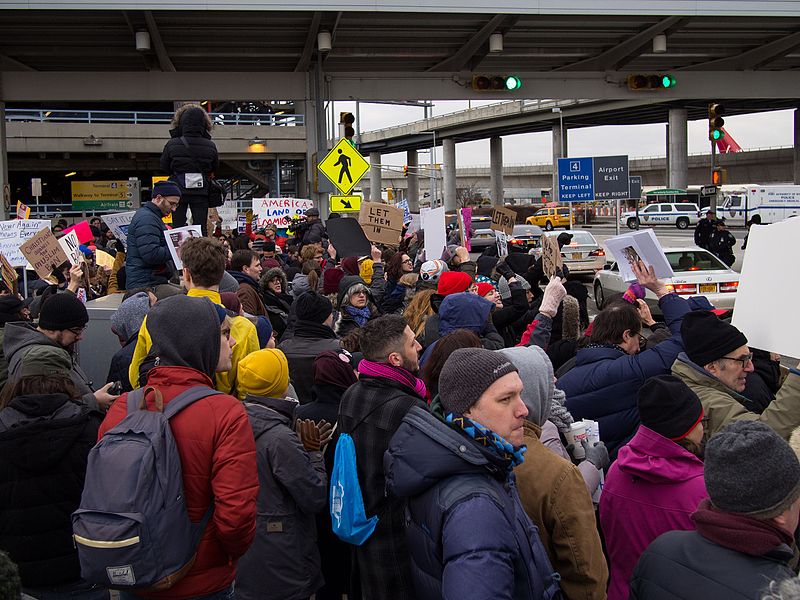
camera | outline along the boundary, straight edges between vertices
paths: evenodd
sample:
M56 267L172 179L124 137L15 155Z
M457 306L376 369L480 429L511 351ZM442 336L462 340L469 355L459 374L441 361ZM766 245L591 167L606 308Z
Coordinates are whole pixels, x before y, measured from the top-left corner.
M285 217L287 224L287 230L296 237L302 237L303 234L308 228L310 226L306 218L301 216L293 218Z

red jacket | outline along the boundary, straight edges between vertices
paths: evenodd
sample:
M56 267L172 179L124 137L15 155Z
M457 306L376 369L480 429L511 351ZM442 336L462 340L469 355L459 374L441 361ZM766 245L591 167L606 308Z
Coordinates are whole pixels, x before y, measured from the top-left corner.
M256 502L259 486L254 437L249 420L241 402L228 395L217 395L197 401L174 417L171 425L181 459L185 495L190 519L194 522L200 521L213 499L215 504L213 515L206 528L198 549L196 561L188 574L171 589L148 597L175 600L212 594L228 587L235 578L235 563L249 548L255 536ZM196 370L184 367L156 367L149 373L148 384L156 386L163 394L165 404L188 388L200 385L213 388L214 384L210 378ZM127 393L118 398L107 414L99 430L98 439L122 420L127 413ZM155 409L149 401L149 409Z

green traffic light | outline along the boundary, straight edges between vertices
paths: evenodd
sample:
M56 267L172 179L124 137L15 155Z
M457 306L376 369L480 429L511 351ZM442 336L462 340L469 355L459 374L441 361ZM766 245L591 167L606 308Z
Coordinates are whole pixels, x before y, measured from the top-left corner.
M521 79L515 76L507 76L505 80L505 86L507 90L512 91L520 89L522 84Z
M725 134L722 130L716 129L712 131L712 137L714 141L715 141L719 140L723 138Z
M667 89L675 86L677 82L675 78L671 75L667 74L662 77L661 83L663 88Z

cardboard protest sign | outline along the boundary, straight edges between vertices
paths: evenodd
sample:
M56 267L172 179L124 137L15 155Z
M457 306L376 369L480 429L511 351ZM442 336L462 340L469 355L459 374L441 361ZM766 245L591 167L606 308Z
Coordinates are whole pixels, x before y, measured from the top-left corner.
M2 285L9 291L15 294L18 288L17 284L18 280L18 276L16 272L4 255L0 254L0 276Z
M543 271L548 279L552 278L557 273L563 272L563 264L562 255L558 243L557 236L545 235L541 237L542 245L542 265Z
M343 258L351 256L369 256L371 252L371 244L357 220L353 218L341 218L337 219L332 219L326 222L326 227L329 238L336 251L337 257Z
M95 253L95 260L96 264L102 268L109 270L112 270L114 265L115 259L112 255L104 251L98 249Z
M252 226L254 231L263 228L267 225L274 225L280 229L285 229L290 219L304 216L307 210L315 206L313 201L308 199L288 198L253 198L252 202L254 217Z
M183 267L180 257L180 246L188 239L194 237L202 237L201 225L191 225L164 231L164 235L166 239L169 250L176 268L181 271Z
M769 225L751 225L739 281L732 322L747 338L748 346L793 357L800 357L800 338L797 334L797 328L791 325L791 315L795 313L800 284L796 277L786 275L795 271L794 263L800 251L800 218L792 218Z
M652 228L635 232L623 234L606 240L605 245L614 257L618 265L621 277L627 282L637 281L630 265L640 259L648 267L653 266L657 277L661 279L674 277L674 272Z
M380 203L370 202L362 202L359 218L359 222L366 236L370 241L387 245L398 245L403 225L404 211L396 207Z
M129 212L109 214L102 217L103 220L112 232L115 238L119 240L127 252L127 232L134 215L136 211L129 211Z
M516 211L502 207L494 207L490 226L491 230L500 231L510 236L513 232L513 228L516 220Z
M71 265L75 266L81 263L84 259L82 251L80 249L80 242L78 237L76 231L72 230L58 239L58 242L64 251Z
M20 250L41 279L48 279L54 271L70 264L66 254L56 238L48 227L42 230L21 245Z
M49 227L51 221L45 220L14 220L10 221L0 221L0 251L6 258L12 267L24 267L28 262L20 249L22 243L33 237L40 231Z
M440 259L446 247L447 242L446 233L446 220L444 207L434 208L421 213L422 221L422 229L424 232L424 242L425 256L426 260L431 260Z
M88 221L83 221L63 230L64 235L73 231L75 232L80 243L84 244L95 239Z

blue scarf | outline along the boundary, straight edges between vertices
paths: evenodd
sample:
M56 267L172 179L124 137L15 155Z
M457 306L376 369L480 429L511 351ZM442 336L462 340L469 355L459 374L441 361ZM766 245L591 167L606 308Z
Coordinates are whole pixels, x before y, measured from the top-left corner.
M345 309L349 315L353 318L359 327L363 327L367 322L371 316L371 311L368 306L360 309L350 305L346 305Z
M497 455L504 460L510 461L512 467L516 467L524 462L524 454L528 448L524 445L517 449L509 442L499 435L482 425L474 421L463 415L456 413L450 413L445 416L445 421L455 428L465 433L470 437Z

